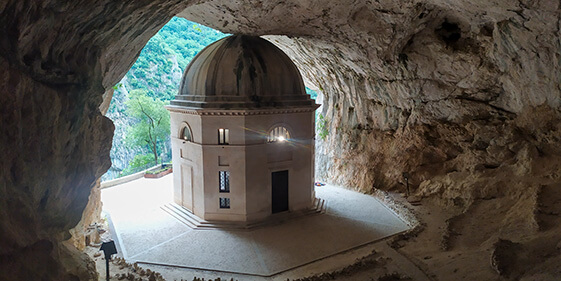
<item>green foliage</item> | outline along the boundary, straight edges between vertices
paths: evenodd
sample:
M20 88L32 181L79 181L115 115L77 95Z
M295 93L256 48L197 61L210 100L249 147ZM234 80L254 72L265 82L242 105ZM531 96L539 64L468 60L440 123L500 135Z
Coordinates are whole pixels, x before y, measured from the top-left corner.
M321 140L325 140L327 136L329 133L327 126L327 121L325 117L321 114L320 114L318 119L317 122L317 130L318 134L321 139Z
M124 176L139 172L148 168L152 166L153 164L153 155L145 154L138 154L130 161L128 167L121 172L121 176Z
M138 154L140 155L136 155L129 163L129 167L132 168L143 168L147 166L148 165L152 165L153 156L148 154Z
M193 29L199 32L202 32L201 28L200 27L199 28L197 24L193 24Z
M127 93L131 92L130 96L136 95L136 90L141 90L156 103L165 102L173 99L178 91L183 71L196 54L205 47L227 35L202 25L191 22L181 18L172 18L144 47L135 63L121 81L113 87L115 91L107 115L113 121L116 127L111 156L114 165L104 177L104 181L120 175L121 170L128 172L127 168L134 159L135 155L154 154L153 150L154 146L150 146L145 142L139 140L140 131L139 126L148 129L146 120L140 125L142 118L133 116L128 108ZM166 140L156 143L156 156L163 152L164 160L171 158L171 151L168 131ZM137 136L128 136L133 133ZM169 120L167 126L169 131Z
M129 93L129 100L126 102L128 115L137 120L135 124L130 127L127 132L126 142L141 147L146 147L153 153L155 165L158 163L158 156L164 144L164 141L168 139L170 134L170 119L168 111L164 107L164 102L147 96L145 91L141 90L134 90Z
M175 17L166 24L145 46L136 62L125 76L132 89L144 89L148 96L161 99L165 101L173 99L177 92L182 72L198 52L208 45L226 35L215 30L196 23L190 22L184 19ZM174 78L174 72L176 79L170 79L170 76Z
M178 90L183 71L196 54L205 47L227 35L202 25L191 22L181 18L172 18L147 44L141 52L136 62L125 76L122 81L113 87L115 91L108 111L107 116L113 120L116 127L111 155L114 165L104 177L104 180L112 179L120 174L121 170L127 170L128 164L134 160L135 155L155 154L149 146L134 136L129 136L130 132L139 135L139 131L131 127L142 126L146 129L148 125L145 120L143 125L135 125L141 122L141 118L132 116L127 103L127 93L142 89L146 96L157 102L161 101L165 103L174 98ZM167 140L157 143L156 148L157 152L163 152L165 158L171 158L171 152L168 132Z
M122 83L118 83L118 84L112 87L114 88L112 89L117 90L121 87L122 87Z

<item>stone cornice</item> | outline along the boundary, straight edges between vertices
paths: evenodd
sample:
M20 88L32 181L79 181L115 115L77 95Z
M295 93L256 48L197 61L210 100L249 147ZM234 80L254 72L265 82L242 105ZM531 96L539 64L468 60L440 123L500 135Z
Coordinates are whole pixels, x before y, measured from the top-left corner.
M203 109L191 108L179 106L169 105L165 108L171 112L183 113L186 114L212 116L238 116L259 115L278 114L297 113L312 112L316 110L320 105L316 105L311 107L285 108L280 109L278 108L250 109L234 109L230 110L222 109Z

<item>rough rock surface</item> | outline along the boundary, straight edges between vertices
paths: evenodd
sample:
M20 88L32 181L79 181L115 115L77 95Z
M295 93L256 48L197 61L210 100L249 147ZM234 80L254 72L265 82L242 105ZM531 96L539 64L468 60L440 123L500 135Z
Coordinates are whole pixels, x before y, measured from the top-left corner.
M90 260L62 241L70 238L69 230L79 222L94 183L110 166L109 152L113 129L111 121L102 116L99 109L104 92L120 79L131 65L143 46L164 23L187 5L189 1L139 1L129 2L101 1L17 1L0 1L0 146L3 155L0 159L0 280L92 280L96 276Z
M61 241L69 238L68 231L78 223L96 179L109 168L109 150L113 126L99 111L103 96L124 74L149 38L172 16L180 12L182 16L225 32L280 36L267 37L286 51L296 62L308 82L322 93L327 138L318 142L318 177L369 192L372 188L404 190L402 172L409 172L412 189L424 202L449 210L445 239L449 249L467 252L474 247L484 247L477 255L487 255L497 238L511 240L530 253L542 248L536 239L546 237L550 241L559 241L559 197L560 137L560 2L547 0L493 1L427 0L423 1L313 0L278 0L200 1L163 0L115 1L57 1L5 0L0 3L0 144L3 154L0 160L0 279L19 280L88 280L87 264ZM522 278L549 271L559 259L559 249L553 246L524 272L515 273ZM49 264L48 269L27 262L30 255Z
M448 149L430 139L424 134L436 133L434 126L441 124L463 124L479 120L501 121L513 118L527 107L545 104L555 109L560 106L558 65L559 49L558 31L559 3L555 1L438 1L354 1L238 1L234 2L210 1L190 7L180 15L227 32L241 32L253 34L283 34L288 36L268 36L292 56L309 82L324 94L323 114L327 120L329 136L320 146L318 168L322 178L366 190L372 187L392 188L402 171L414 172L421 165L441 160L437 150ZM400 163L376 163L376 158L391 159ZM470 132L449 132L453 134L469 136ZM417 185L423 180L413 173ZM379 146L380 140L386 145L385 149ZM384 168L385 164L390 164L392 168Z
M75 227L70 230L71 238L70 240L75 247L80 250L84 250L89 244L96 242L92 237L97 237L95 233L93 233L92 229L97 231L96 224L101 223L101 213L102 209L100 180L99 179L91 190L87 205L82 213L81 219Z
M82 213L81 219L75 227L70 230L72 244L79 250L84 250L89 243L94 241L88 241L87 236L93 234L88 230L93 225L100 222L101 218L102 205L101 198L101 179L98 179L91 190L86 207ZM99 108L102 115L106 114L108 110L114 90L112 87L103 94L103 101Z
M188 18L228 32L242 31L253 34L283 34L267 37L286 51L296 62L308 82L323 93L322 124L326 139L317 138L317 176L322 179L368 192L375 189L405 191L404 171L409 174L409 181L414 193L423 203L445 211L440 218L445 227L434 245L414 237L402 251L417 260L428 273L442 280L496 279L490 265L477 262L489 261L496 239L507 239L522 245L509 253L511 259L525 262L505 278L555 280L556 266L561 264L560 251L553 244L561 239L559 215L559 181L561 128L559 63L561 48L559 40L560 6L559 1L284 1L277 3L265 1L207 2L189 8L182 14ZM435 259L426 259L422 255L428 252L435 255Z

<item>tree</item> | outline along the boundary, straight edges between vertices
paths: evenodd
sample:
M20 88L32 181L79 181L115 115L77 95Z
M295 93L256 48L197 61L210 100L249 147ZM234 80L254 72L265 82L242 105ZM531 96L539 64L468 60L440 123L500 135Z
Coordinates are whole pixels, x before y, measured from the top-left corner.
M164 145L170 134L170 119L168 111L164 107L164 102L158 99L148 97L144 90L134 90L129 93L129 99L126 103L127 107L127 113L137 121L128 129L127 136L127 143L131 143L143 147L147 147L153 154L155 164L158 164L158 155Z
M142 170L147 169L149 164L153 161L153 155L147 154L138 154L134 156L134 157L129 163L128 167L123 170L120 175L123 176L129 175Z

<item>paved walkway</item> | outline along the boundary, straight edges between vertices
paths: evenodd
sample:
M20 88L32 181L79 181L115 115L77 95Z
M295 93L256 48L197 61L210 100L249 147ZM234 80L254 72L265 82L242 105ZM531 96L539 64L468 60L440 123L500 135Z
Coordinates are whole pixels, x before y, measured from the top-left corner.
M259 276L271 276L381 239L407 230L408 226L398 217L373 197L333 186L316 187L316 196L325 200L327 207L326 213L299 218L277 225L248 230L192 229L183 224L161 209L163 205L172 201L172 174L159 179L141 179L102 190L103 209L110 215L122 253L128 261L236 273Z

